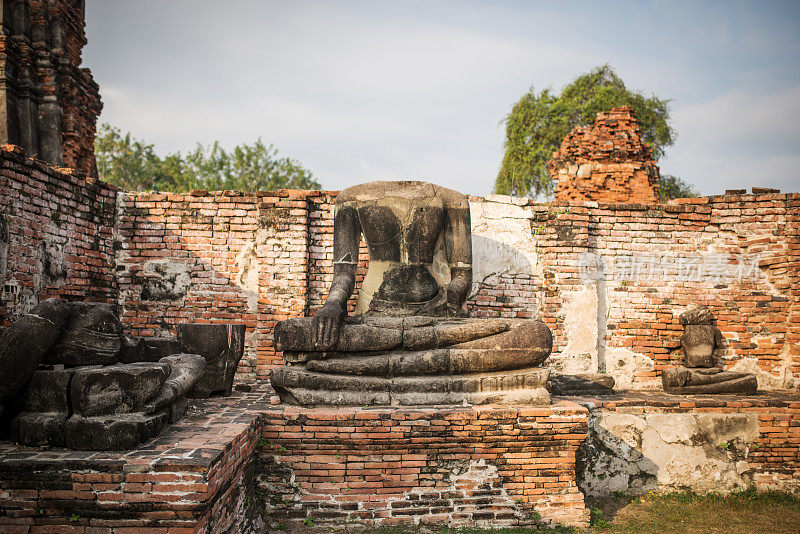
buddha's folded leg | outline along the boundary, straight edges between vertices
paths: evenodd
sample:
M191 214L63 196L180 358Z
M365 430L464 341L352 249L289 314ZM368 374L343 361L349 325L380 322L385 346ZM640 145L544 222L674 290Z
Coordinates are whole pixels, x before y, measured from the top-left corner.
M525 332L541 329L530 324L542 324L535 321L527 320L497 319L474 319L411 318L368 318L349 318L342 324L336 345L330 350L334 352L353 352L380 351L396 349L416 350L446 347L491 337L514 330L516 334L504 337L503 343L513 343L513 338L526 338ZM275 345L278 350L295 353L307 353L322 352L315 344L312 329L312 317L288 319L277 324L275 330ZM319 358L312 356L307 356L306 360Z
M743 377L716 383L712 383L700 385L690 385L679 388L675 388L675 393L692 394L734 394L751 395L756 393L757 389L757 379L755 375L750 375Z
M741 394L750 395L756 393L758 385L755 374L726 371L715 369L691 369L683 367L678 367L664 370L662 374L662 383L666 392L680 394Z
M549 347L533 347L527 348L493 348L489 349L451 348L409 352L391 352L386 354L363 356L329 357L325 359L308 361L306 368L310 371L322 373L387 377L406 376L450 375L510 370L531 367L540 364L550 353Z

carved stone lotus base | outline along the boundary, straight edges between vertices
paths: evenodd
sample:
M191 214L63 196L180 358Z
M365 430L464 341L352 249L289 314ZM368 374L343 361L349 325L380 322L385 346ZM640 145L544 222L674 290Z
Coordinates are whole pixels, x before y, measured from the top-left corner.
M284 402L303 405L408 405L469 404L517 404L534 405L551 404L550 394L544 387L549 376L549 370L544 368L532 368L501 372L440 376L402 376L387 378L317 373L300 366L273 369L272 384Z

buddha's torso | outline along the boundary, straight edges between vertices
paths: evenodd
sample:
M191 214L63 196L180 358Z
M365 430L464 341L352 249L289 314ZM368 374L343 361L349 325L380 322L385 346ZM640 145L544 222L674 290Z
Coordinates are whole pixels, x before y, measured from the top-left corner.
M423 307L429 311L443 304L444 290L451 278L443 250L442 236L445 225L445 207L434 186L418 182L404 182L404 187L394 190L388 195L379 194L375 191L363 190L349 191L349 197L337 208L355 210L369 253L369 270L363 281L355 314L365 313L398 315L417 314Z

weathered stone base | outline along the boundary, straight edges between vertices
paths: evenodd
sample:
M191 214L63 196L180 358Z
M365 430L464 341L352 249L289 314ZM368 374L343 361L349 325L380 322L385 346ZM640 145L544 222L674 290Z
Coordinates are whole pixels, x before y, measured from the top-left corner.
M283 401L291 404L307 406L321 405L326 406L412 406L425 405L474 404L545 405L551 402L550 394L545 387L549 374L549 369L539 367L498 372L437 376L403 376L388 378L318 373L307 370L300 365L273 369L272 384Z

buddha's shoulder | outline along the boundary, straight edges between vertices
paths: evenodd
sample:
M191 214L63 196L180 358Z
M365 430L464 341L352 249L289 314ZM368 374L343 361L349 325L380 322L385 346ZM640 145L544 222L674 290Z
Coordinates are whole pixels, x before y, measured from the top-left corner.
M445 205L460 205L468 203L467 197L462 193L431 183L419 181L374 181L353 186L342 190L337 197L337 204L359 202L379 201L388 198L432 198L437 197L441 198Z

